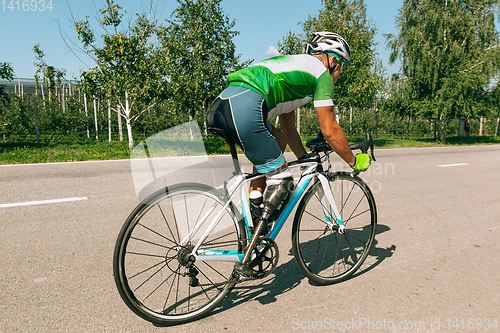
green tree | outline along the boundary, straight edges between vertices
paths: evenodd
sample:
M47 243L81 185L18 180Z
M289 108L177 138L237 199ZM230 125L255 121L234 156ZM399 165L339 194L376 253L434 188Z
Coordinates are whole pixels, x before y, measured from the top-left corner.
M81 87L82 91L95 98L101 97L110 100L113 110L119 113L125 119L130 149L134 148L133 124L140 116L161 101L162 97L166 95L165 91L167 83L165 76L163 60L159 53L161 49L153 42L157 37L158 28L154 10L147 13L137 14L132 22L124 22L123 17L126 11L112 0L106 0L106 6L98 11L100 15L96 18L103 32L100 36L91 28L88 16L83 20L74 23L78 34L78 39L83 45L82 50L95 61L96 66L81 73L82 80Z
M397 36L387 35L388 45L391 50L390 62L394 62L399 57L402 62L402 75L407 78L408 90L417 106L419 115L434 118L438 123L439 140L446 143L446 125L450 120L459 116L471 117L485 114L485 88L498 71L499 55L500 48L498 48L499 34L495 29L495 14L498 10L498 0L405 0L395 21L400 32Z
M418 104L413 101L411 88L408 84L408 78L397 75L393 75L389 81L387 90L385 95L389 97L382 102L381 107L385 114L392 114L395 118L393 122L391 133L395 134L395 127L401 127L399 124L401 123L403 118L406 118L406 137L408 140L409 134L409 127L410 119L416 115L417 113L415 109Z
M301 34L294 33L290 30L283 38L282 40L278 42L278 51L283 55L289 55L300 54L304 52L305 48L305 42L306 38Z
M9 96L4 91L5 86L0 84L0 130L3 134L3 139L5 142L5 137L9 130L10 119L8 119L10 115L10 111L8 108ZM5 62L0 64L0 79L13 80L14 75L14 71L10 63Z
M196 119L201 111L206 131L206 115L209 104L225 87L227 74L232 70L246 66L249 62L239 64L240 56L235 54L235 46L232 40L239 32L232 30L235 23L224 14L221 7L222 0L178 0L179 5L172 14L172 20L168 21L168 26L162 30L161 37L164 58L168 68L169 88L170 97L174 100L181 112L186 112L190 119Z
M342 107L363 107L372 103L381 86L383 85L382 66L375 50L374 36L377 31L371 20L366 18L366 6L363 0L322 0L324 7L317 16L308 18L303 25L304 37L308 38L310 33L317 31L330 31L342 35L347 41L351 48L351 63L339 81L335 84L334 98L336 105Z
M57 102L56 93L56 85L60 85L67 72L63 69L58 69L53 66L47 65L44 60L45 54L40 48L39 44L33 45L33 52L35 53L35 57L37 61L33 64L37 67L37 70L34 77L35 81L35 87L37 92L40 78L41 74L44 85L48 87L49 97L49 108L53 109Z
M0 63L0 79L13 80L14 75L14 71L10 63L4 62L5 63ZM6 100L6 96L4 92L5 85L0 85L0 102L5 102Z

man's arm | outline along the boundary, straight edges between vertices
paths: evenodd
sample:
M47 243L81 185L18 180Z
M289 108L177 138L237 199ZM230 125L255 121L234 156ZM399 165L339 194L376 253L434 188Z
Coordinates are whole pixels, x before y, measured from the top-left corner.
M302 157L306 154L306 152L302 143L300 136L297 131L294 124L295 116L295 111L283 114L279 116L279 120L281 125L281 130L285 136L288 144L290 148L298 159Z
M329 144L340 157L347 163L352 166L356 163L356 159L348 145L347 139L342 129L336 120L333 106L327 106L323 107L317 107L316 109L321 128L322 133Z

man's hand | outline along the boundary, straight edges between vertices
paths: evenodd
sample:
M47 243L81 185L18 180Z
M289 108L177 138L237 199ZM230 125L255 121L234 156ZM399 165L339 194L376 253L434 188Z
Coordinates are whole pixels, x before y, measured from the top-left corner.
M355 160L356 160L355 164L352 166L355 171L361 171L363 172L367 170L371 164L371 161L372 159L370 155L364 153L360 153L355 156Z

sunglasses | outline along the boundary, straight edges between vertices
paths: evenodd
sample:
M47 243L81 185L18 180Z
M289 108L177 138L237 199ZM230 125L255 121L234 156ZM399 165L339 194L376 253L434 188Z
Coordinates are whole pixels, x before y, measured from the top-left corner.
M341 65L341 73L343 70L344 66L348 66L350 63L350 61L345 59L341 57L337 54L333 52L327 52L327 54L336 58Z

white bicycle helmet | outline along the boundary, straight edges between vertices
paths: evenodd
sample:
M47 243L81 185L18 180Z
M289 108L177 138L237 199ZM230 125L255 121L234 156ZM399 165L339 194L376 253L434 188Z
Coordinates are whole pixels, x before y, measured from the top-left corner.
M322 31L324 32L315 32L310 35L309 40L306 46L306 53L310 54L314 52L325 52L330 51L335 53L346 61L347 64L350 63L351 53L350 48L348 44L343 37L336 33L328 32Z

